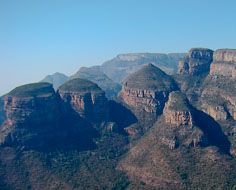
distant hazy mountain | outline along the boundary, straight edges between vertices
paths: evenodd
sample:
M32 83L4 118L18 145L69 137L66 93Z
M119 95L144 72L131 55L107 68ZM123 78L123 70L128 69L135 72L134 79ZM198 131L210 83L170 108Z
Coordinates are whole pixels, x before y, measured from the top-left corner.
M115 82L120 82L126 77L130 74L133 73L139 69L145 64L150 63L158 67L167 73L170 74L176 73L177 71L178 62L182 59L184 58L185 54L183 53L173 53L169 54L153 53L131 53L129 54L121 54L110 60L106 62L101 66L104 73Z
M86 79L98 84L98 86L106 92L106 96L109 98L116 96L121 89L121 86L110 79L107 75L103 73L100 66L95 66L93 67L88 68L86 67L81 67L78 72L70 77L70 79L79 78Z
M48 75L42 80L39 82L47 82L53 84L54 89L56 89L63 84L70 78L64 74L58 72L51 75Z

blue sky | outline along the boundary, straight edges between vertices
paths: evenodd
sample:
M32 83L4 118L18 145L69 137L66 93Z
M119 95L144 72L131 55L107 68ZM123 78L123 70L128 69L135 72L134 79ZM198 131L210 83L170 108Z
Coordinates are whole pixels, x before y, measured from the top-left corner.
M221 48L236 48L236 0L116 0L1 0L0 5L0 94L6 93L14 87L23 84L37 81L43 78L44 76L58 71L70 75L78 70L80 66L88 66L100 64L120 53L137 52L185 52L192 47L206 47L214 49Z

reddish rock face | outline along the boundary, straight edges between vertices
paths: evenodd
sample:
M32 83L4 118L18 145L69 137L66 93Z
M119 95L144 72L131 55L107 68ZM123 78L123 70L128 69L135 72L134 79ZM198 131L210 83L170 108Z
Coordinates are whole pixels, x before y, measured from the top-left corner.
M54 91L51 84L50 86L48 83L47 89L48 87L48 92L44 94L41 94L37 96L25 95L25 96L10 94L6 95L4 99L4 107L6 114L7 119L9 123L16 124L26 123L37 124L43 123L45 121L50 122L54 121L60 117L60 101L59 97Z
M61 130L57 130L60 128L61 116L61 101L59 95L55 93L55 92L51 84L47 83L35 83L18 87L6 95L4 99L4 107L6 114L6 120L0 129L0 145L14 145L18 146L20 145L28 147L39 147L46 143L50 141L51 142L56 140L59 133L62 137L65 133Z
M65 92L59 91L61 97L63 101L69 103L74 110L83 118L103 121L101 120L106 120L108 116L108 102L105 96L105 93L83 93L69 92Z
M213 76L209 75L205 80L203 84L203 87L199 103L200 103L202 110L213 117L214 119L219 121L222 120L226 120L232 117L232 119L236 120L235 114L236 112L236 90L234 87L236 83L236 81L233 79L229 77L221 76Z
M174 92L170 93L168 102L166 104L164 110L164 114L166 123L174 124L174 125L178 126L185 125L192 126L193 122L192 119L192 115L185 101L180 93L181 92Z
M140 111L144 111L148 113L159 114L161 113L168 96L169 92L170 92L176 88L174 81L167 75L162 71L153 65L152 64L148 64L141 69L135 73L128 77L124 83L120 96L126 104Z
M223 120L221 121L226 120L227 120L228 116L227 117L227 112L226 112L224 107L222 106L217 106L205 104L203 104L202 107L203 111L212 117L216 120L218 121Z
M162 107L167 98L168 94L168 92L156 92L153 90L134 89L132 89L128 88L130 87L124 86L122 91L120 95L122 98L126 103L127 104L134 107L142 109L147 112L150 113L156 113L161 112Z
M224 49L226 50L221 49L223 50L217 50L214 54L214 60L211 66L210 71L210 75L217 76L222 76L229 77L235 79L236 77L236 50Z
M63 101L70 105L72 109L78 113L81 117L92 121L103 121L107 120L108 116L108 101L106 97L104 92L95 84L91 82L84 79L74 79L70 81L69 81L59 89L59 93ZM66 85L71 85L68 83L76 83L75 85L82 87L83 86L83 82L86 82L86 85L90 85L89 90L85 90L75 89L65 88Z
M184 60L179 62L179 66L178 70L179 74L200 75L198 74L200 74L209 72L211 61L212 63L213 55L213 51L209 49L201 48L192 48L186 56Z
M54 95L46 97L42 97L32 98L34 97L23 98L7 96L5 98L5 107L6 113L8 120L10 120L12 124L23 123L27 122L38 124L43 120L51 121L55 119L55 113L58 117L59 113L58 98L54 93Z
M214 61L217 62L229 62L236 63L236 49L218 49L220 50L216 50L214 54Z

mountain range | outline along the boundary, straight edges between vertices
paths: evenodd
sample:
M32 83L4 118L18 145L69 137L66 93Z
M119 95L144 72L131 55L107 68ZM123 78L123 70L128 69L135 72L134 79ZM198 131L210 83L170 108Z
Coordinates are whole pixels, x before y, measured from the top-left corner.
M101 65L88 68L82 67L74 75L67 77L58 73L47 77L42 82L27 84L14 89L0 99L0 189L106 189L117 190L125 189L129 190L184 189L236 189L236 49L220 49L215 51L205 48L192 48L187 54L153 54L149 53L131 54L122 54Z

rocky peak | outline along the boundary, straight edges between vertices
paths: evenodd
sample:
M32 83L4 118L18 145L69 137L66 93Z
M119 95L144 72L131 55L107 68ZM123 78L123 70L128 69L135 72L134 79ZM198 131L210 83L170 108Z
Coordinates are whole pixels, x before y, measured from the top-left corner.
M69 81L63 85L59 88L59 93L64 102L65 102L70 105L71 108L75 111L83 118L93 121L98 121L107 120L108 114L108 101L103 90L96 84L88 80L84 79L77 78Z
M146 65L138 71L128 77L124 82L121 94L120 94L125 103L132 107L139 108L149 113L160 113L162 110L165 102L168 96L168 93L172 91L176 88L175 84L171 77L158 68L151 64Z
M7 94L4 98L4 108L6 113L7 121L13 124L28 123L39 124L42 122L42 118L48 122L55 119L54 116L59 116L59 105L58 107L59 97L55 92L51 84L47 83L32 83L34 84L29 84L18 87L13 90Z
M186 74L193 75L197 75L209 72L211 61L212 63L213 57L213 51L209 49L203 48L192 48L182 61L179 62L179 66L178 70L179 74Z
M4 107L6 114L6 120L2 126L0 130L0 143L3 144L8 144L8 145L16 143L16 145L24 144L37 146L42 143L46 142L49 136L53 133L50 132L55 129L61 117L60 104L60 98L55 92L51 84L47 83L32 83L34 84L29 84L18 87L13 90L4 97ZM35 142L32 144L32 140Z
M185 125L192 126L193 123L192 114L191 114L189 106L188 106L186 97L178 91L176 91L170 93L169 98L165 106L164 110L164 114L166 123L174 124L174 125L178 126Z
M214 59L210 69L210 75L215 76L220 76L229 77L235 79L236 77L236 49L221 49L214 52Z

